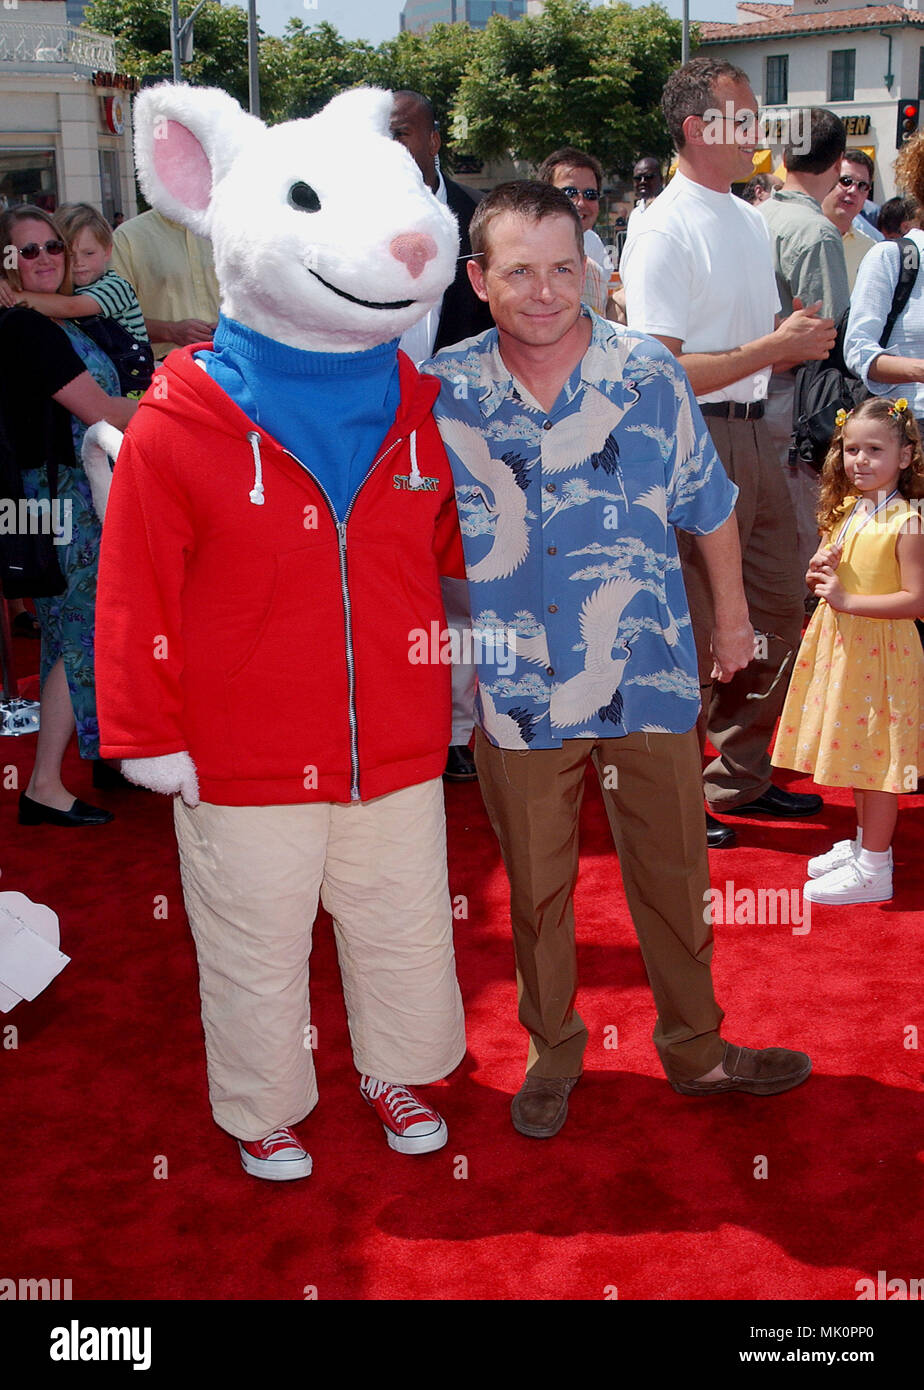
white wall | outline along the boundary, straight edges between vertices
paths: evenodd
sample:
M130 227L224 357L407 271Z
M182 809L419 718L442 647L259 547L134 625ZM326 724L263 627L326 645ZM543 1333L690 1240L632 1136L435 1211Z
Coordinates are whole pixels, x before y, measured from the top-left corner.
M872 117L869 135L847 138L850 144L874 148L876 168L874 195L876 202L893 196L896 190L892 166L896 156L895 135L899 98L917 98L920 52L924 44L924 27L912 31L892 29L892 71L895 79L890 93L883 82L887 71L888 41L877 31L838 31L802 36L771 37L737 43L706 44L699 50L728 60L745 70L761 106L765 104L766 57L789 54L789 106L825 105L842 117L860 113ZM831 102L828 98L831 51L852 48L856 50L854 100Z

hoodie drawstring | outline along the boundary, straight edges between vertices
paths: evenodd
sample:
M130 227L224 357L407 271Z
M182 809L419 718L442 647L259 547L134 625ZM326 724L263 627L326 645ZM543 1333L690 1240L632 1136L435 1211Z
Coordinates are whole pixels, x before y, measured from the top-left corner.
M262 474L262 460L260 452L260 437L257 432L251 431L246 435L252 449L254 466L254 485L249 494L249 500L254 505L262 506L265 501ZM417 458L416 430L413 430L409 439L411 462L411 469L409 477L409 487L414 490L420 490L424 485L424 480L419 470Z
M259 506L264 505L264 488L262 478L262 462L259 445L260 437L256 431L250 431L247 436L252 448L254 464L254 486L249 495L249 499L252 504Z
M409 484L412 489L417 490L423 487L423 479L419 471L417 460L416 435L416 429L410 435L411 470L409 480Z

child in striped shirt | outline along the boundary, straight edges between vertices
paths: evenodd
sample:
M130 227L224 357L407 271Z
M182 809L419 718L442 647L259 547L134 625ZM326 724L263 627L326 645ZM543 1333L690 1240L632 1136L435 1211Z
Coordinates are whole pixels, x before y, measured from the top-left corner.
M111 228L99 212L88 204L64 204L56 210L55 218L69 246L74 293L70 295L39 293L17 293L17 301L51 317L78 319L99 314L113 319L139 342L147 345L149 339L141 309L133 288L125 279L107 268L111 258L113 241Z
M118 373L121 394L138 398L149 385L153 374L154 358L141 309L133 288L127 280L107 268L112 252L112 230L99 212L89 204L69 204L58 209L54 217L68 245L73 293L13 292L0 298L1 304L20 303L50 317L80 320L80 328L108 355Z

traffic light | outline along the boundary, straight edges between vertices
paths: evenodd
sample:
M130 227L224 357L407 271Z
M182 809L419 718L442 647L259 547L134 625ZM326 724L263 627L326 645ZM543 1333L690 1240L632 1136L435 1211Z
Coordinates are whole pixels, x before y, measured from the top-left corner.
M898 102L896 140L896 148L900 149L918 133L920 114L920 102L916 100L909 100L903 99Z

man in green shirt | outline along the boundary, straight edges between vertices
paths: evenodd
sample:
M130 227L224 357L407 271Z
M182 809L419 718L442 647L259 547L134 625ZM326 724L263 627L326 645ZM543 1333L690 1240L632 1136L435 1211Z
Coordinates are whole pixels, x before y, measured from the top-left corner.
M848 306L850 294L842 237L825 215L820 204L837 182L846 141L842 119L824 107L791 112L790 139L782 154L787 176L783 186L758 208L769 225L775 272L783 317L791 314L794 308L821 304L820 315L837 320ZM795 381L793 363L789 369L775 372L770 381L765 419L779 453L795 509L798 551L804 570L816 548L818 533L816 520L818 476L805 462L789 463Z

